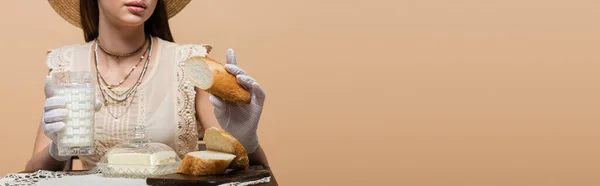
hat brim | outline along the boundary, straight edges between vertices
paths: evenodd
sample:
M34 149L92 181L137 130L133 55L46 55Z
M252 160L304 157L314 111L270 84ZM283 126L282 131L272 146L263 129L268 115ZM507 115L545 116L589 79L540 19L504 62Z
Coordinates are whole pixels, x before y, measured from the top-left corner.
M56 13L60 15L64 19L71 24L81 29L80 6L80 0L47 0ZM168 19L172 18L187 6L192 0L164 0L166 10Z

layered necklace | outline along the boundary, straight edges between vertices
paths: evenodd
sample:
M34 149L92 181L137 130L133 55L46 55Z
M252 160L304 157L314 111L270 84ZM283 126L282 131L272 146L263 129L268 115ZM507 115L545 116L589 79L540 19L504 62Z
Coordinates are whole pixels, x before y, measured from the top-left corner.
M101 44L99 40L97 40L97 44L100 49L105 53L112 56L119 58L120 57L128 57L132 55L137 53L145 46L147 39L146 39L144 43L139 48L134 51L130 53L117 53L106 50Z
M127 110L133 101L136 93L137 93L137 89L142 82L144 76L145 76L147 69L152 53L153 46L153 42L151 38L147 35L146 40L142 46L137 50L131 53L121 54L109 52L103 48L98 40L96 40L96 45L94 49L94 56L97 81L101 91L100 91L102 96L104 100L104 105L107 106L110 104L125 104ZM98 66L99 61L98 52L98 47L107 54L112 56L117 57L131 56L140 51L145 46L147 41L149 41L149 45L144 52L140 58L139 62L135 65L132 68L123 80L119 81L119 83L114 85L108 84L104 79L100 73ZM145 58L145 62L140 75L137 80L135 84L123 92L117 92L113 90L113 88L121 86L129 77L132 73ZM116 121L126 113L126 111L119 115L116 115L109 110L111 109L107 109L109 113Z

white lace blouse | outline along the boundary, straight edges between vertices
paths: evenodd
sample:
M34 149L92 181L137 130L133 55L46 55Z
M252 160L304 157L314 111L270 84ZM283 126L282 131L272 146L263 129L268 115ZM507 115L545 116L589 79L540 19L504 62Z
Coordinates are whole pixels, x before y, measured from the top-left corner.
M202 131L198 121L195 116L195 97L196 93L193 85L186 80L182 65L183 60L191 56L206 56L210 51L210 45L190 45L178 44L157 38L158 42L154 44L153 50L157 50L151 62L153 66L146 74L131 104L104 106L95 116L95 147L96 155L80 156L84 169L92 169L108 149L120 143L133 139L132 130L136 125L145 125L147 136L151 138L153 142L159 142L171 146L181 158L188 152L197 150L198 131ZM88 43L64 46L49 51L46 63L51 72L70 71L96 71L89 61L93 54L92 41ZM123 115L119 119L115 119L110 115L109 110L114 114ZM97 88L97 100L104 101ZM121 91L125 90L116 88L112 90Z

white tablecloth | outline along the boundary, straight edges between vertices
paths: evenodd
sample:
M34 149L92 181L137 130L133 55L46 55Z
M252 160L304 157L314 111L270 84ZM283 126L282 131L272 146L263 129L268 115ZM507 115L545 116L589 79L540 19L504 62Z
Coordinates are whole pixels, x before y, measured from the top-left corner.
M98 174L91 175L67 176L60 178L42 180L37 184L40 186L147 186L145 179L137 179L115 178L105 178Z
M59 172L45 171L39 171L32 173L26 173L10 174L4 177L0 178L0 186L19 186L23 185L40 186L93 186L108 185L115 186L119 185L128 186L147 186L145 179L110 178L102 177L101 174L90 174L70 175L66 173Z
M45 171L41 170L33 173L28 173L10 174L4 177L0 177L0 186L147 186L145 179L114 178L102 177L101 174L92 174L70 175L66 173L59 172ZM262 183L268 183L270 180L270 176L262 179L249 182L240 183L240 182L231 183L220 185L223 186L241 186L254 185Z

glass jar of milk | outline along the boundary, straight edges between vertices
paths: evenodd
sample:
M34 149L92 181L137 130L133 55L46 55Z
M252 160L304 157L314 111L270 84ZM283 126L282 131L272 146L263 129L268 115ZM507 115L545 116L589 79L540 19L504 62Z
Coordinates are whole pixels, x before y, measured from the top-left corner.
M65 126L62 130L58 132L57 145L58 151L60 156L86 155L90 155L94 154L94 133L95 111L94 107L96 99L95 95L96 85L92 72L86 71L78 71L70 72L61 72L53 73L52 78L53 85L55 95L66 99L66 108L69 112L65 122Z

